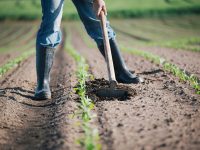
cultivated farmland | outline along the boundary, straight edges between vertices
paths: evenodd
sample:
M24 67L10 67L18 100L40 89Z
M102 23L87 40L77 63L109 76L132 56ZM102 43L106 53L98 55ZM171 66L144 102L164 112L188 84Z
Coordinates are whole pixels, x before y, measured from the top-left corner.
M107 71L105 62L95 44L86 33L83 26L79 21L63 21L62 26L63 39L56 52L55 59L51 75L52 100L36 101L33 96L36 84L35 55L35 37L40 24L39 20L19 21L7 20L0 22L0 149L4 150L11 149L23 150L48 149L52 150L81 149L93 150L94 149L112 150L155 149L172 149L198 150L200 146L200 53L200 16L197 14L174 15L160 16L148 18L144 14L154 7L150 2L144 7L139 7L139 2L135 1L135 6L130 6L132 0L127 0L127 5L122 7L129 16L125 16L126 19L110 19L111 25L117 34L117 40L129 69L144 78L145 82L141 84L132 84L124 85L133 92L124 99L110 99L97 97L93 92L95 88L108 85ZM181 4L176 6L176 11L179 6L182 10L192 3L198 8L198 1L192 0L179 1L179 0L172 1L161 1L158 6L159 12L155 6L154 11L159 13L160 9L169 10L166 3ZM27 3L23 1L18 2L19 7L34 4L34 7L39 7L39 2L33 0ZM113 17L117 15L122 10L118 10L118 1L110 7ZM39 11L31 7L33 15L32 19L41 15ZM137 11L141 12L142 18L132 18ZM16 18L21 15L12 14L8 14L7 19ZM73 14L74 10L70 8L71 13ZM3 3L11 3L9 0ZM26 14L20 17L26 18ZM132 8L139 8L133 11ZM130 9L132 13L127 13Z

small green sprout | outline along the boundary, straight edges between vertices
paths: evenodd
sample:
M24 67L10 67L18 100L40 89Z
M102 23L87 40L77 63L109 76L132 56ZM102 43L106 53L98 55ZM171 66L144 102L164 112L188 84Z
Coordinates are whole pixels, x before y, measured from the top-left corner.
M81 138L77 140L77 143L83 147L87 150L99 150L101 149L101 145L99 142L99 137L98 130L90 125L93 119L95 116L92 112L95 106L91 99L86 95L86 80L89 78L95 78L90 74L88 73L89 67L89 66L86 62L86 61L70 44L70 35L68 35L68 39L66 42L66 49L71 56L73 57L77 64L77 67L76 76L78 80L78 83L74 89L75 91L79 96L80 102L78 106L78 112L75 113L75 116L76 115L82 119L82 121L81 126L84 132L84 137Z

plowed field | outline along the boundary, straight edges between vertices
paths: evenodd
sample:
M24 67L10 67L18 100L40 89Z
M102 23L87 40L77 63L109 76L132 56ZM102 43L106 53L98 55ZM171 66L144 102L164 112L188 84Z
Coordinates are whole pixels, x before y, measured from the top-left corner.
M152 149L161 149L172 150L176 149L195 150L200 149L200 94L199 96L200 60L199 45L200 41L198 36L200 32L199 22L195 20L200 17L194 15L194 20L187 17L177 23L173 17L165 20L127 20L130 25L126 28L122 28L125 22L115 20L111 22L116 30L118 40L122 48L122 52L129 69L133 71L144 78L146 82L136 85L134 84L124 85L136 92L132 96L125 100L115 99L107 99L99 98L89 91L86 91L94 105L90 110L93 115L88 122L91 130L96 129L99 139L94 139L94 136L90 136L89 141L97 141L99 149L115 150ZM91 89L94 83L101 84L104 80L108 80L106 65L104 59L78 22L63 23L63 41L56 51L56 55L51 75L51 80L52 100L38 101L34 100L34 89L36 85L35 59L34 46L36 33L39 23L37 22L2 22L0 25L0 90L0 149L5 150L10 149L17 150L54 149L58 150L71 149L83 149L87 147L87 143L80 139L89 137L83 125L84 119L76 113L81 111L80 102L81 96L76 93L74 89L80 81L77 72L81 67L79 62L69 50L69 48L83 59L89 68L85 71L92 75L92 77L87 78L86 89ZM160 64L139 53L135 53L135 49L143 52L147 52L151 57L155 55L176 66L183 73L182 76L171 71ZM194 75L198 86L194 89L194 83L191 79ZM196 38L191 42L187 42L188 38ZM183 80L183 75L191 77ZM166 41L173 43L170 46ZM186 40L180 42L180 38ZM141 26L137 26L140 22Z

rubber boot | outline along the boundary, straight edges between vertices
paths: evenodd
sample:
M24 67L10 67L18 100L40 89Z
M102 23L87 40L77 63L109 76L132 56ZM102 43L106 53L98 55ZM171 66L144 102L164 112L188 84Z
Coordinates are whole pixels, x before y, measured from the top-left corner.
M37 86L35 92L35 99L40 100L51 99L51 93L49 83L50 85L50 72L53 64L54 54L54 48L49 48L40 46L36 48L36 62L37 80Z
M131 73L126 66L122 56L120 52L120 50L118 46L117 47L117 42L113 39L108 40L110 41L111 53L112 53L113 63L115 71L116 79L119 83L132 83L136 84L139 83L144 82L142 78L139 77L134 74ZM98 45L98 47L101 53L104 57L105 58L104 46L103 43L100 45Z

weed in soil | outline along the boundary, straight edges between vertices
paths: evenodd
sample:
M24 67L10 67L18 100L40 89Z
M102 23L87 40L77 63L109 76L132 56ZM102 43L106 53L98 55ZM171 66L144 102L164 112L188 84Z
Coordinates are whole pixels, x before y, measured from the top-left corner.
M104 97L100 97L96 95L98 89L107 88L109 88L109 81L108 81L103 78L99 79L96 79L91 81L87 81L86 84L86 90L87 94L90 98L94 100L94 102L108 100L118 100L123 101L128 100L135 96L136 94L136 90L127 85L119 84L117 85L116 89L121 89L127 91L127 93L123 96L125 97L116 98Z

